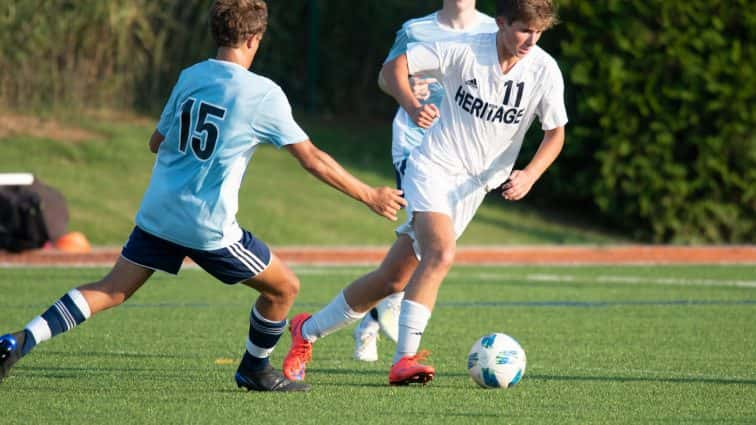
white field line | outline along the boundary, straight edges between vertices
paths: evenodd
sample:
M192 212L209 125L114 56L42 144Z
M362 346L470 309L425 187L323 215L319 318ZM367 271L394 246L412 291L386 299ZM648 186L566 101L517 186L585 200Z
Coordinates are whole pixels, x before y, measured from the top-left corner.
M599 281L613 283L613 282L634 284L651 282L655 284L665 285L698 286L729 286L751 288L756 288L756 281L740 280L723 280L701 279L660 278L655 278L651 279L628 276L600 276L596 278Z
M448 276L457 279L464 279L488 281L570 282L616 284L646 284L676 286L699 286L756 288L756 280L722 280L710 279L660 278L618 275L589 277L564 274L529 274L522 276L500 273L483 272L479 273L471 273L459 271L451 271ZM291 266L296 274L303 276L309 275L314 276L331 276L340 280L357 278L367 271L372 270L372 266ZM42 266L37 268L101 268L103 266L81 265L69 265L65 266ZM194 264L182 266L182 269L200 269ZM17 268L28 268L28 266L20 266ZM16 268L12 264L9 268ZM344 281L344 285L350 282Z
M363 267L357 266L353 267L335 266L324 266L320 267L316 266L291 266L294 272L299 275L308 275L317 276L328 275L336 277L351 277L356 278L373 269L374 268L369 266Z
M648 284L663 285L686 286L705 286L728 287L737 287L756 288L756 281L740 280L725 280L703 279L669 278L658 278L631 276L613 275L615 276L599 276L592 278L577 278L573 276L569 276L573 281L581 279L598 283L606 283L611 284L615 283L630 284ZM552 277L547 275L530 275L526 277L530 280L537 280L543 277Z
M529 274L522 276L500 273L502 274L488 272L476 273L457 272L451 271L448 276L458 279L482 280L487 281L519 281L550 282L579 282L613 284L645 284L679 286L698 286L731 287L756 288L756 280L727 280L670 278L666 277L660 278L618 275L593 277L559 274ZM355 269L336 269L325 267L295 267L295 272L301 275L328 275L338 277L358 277L361 273Z
M610 276L598 276L594 277L556 274L529 274L521 277L501 274L488 273L466 274L459 273L457 277L466 277L471 279L486 280L520 280L540 282L579 282L613 284L647 284L681 286L698 286L731 287L756 288L756 281L752 280L726 280L704 279L668 278L660 278L633 276L614 275Z

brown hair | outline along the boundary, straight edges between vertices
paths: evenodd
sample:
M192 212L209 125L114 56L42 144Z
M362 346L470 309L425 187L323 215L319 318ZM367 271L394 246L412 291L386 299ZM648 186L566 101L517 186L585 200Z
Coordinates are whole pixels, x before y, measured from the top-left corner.
M505 18L510 25L515 21L519 21L531 25L531 24L541 26L544 30L549 28L558 23L557 12L557 8L552 0L498 0L496 10L496 16L501 16Z
M262 34L266 31L268 17L267 6L263 0L215 0L210 7L210 28L217 47L237 47L249 37L256 34Z

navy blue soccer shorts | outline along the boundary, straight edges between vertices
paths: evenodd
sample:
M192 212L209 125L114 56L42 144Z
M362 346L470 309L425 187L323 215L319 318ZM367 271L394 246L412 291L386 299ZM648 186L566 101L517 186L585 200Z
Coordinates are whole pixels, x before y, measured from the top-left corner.
M242 237L239 241L227 247L221 249L206 251L194 249L182 246L155 236L135 226L121 253L122 257L128 261L143 267L154 270L158 270L177 275L186 256L190 258L203 269L219 280L226 284L234 284L246 280L259 274L265 270L271 261L271 252L267 245L244 229Z

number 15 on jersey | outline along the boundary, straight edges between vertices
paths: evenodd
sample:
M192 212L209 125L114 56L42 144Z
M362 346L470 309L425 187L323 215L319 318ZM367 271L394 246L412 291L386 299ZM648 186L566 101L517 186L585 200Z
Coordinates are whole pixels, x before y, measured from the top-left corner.
M191 148L195 156L202 161L209 159L212 155L217 143L220 133L219 128L213 120L208 120L209 116L222 121L227 111L223 108L203 101L199 101L198 114L194 113L196 99L190 98L183 103L181 110L181 125L179 143L179 151L185 154L191 136Z

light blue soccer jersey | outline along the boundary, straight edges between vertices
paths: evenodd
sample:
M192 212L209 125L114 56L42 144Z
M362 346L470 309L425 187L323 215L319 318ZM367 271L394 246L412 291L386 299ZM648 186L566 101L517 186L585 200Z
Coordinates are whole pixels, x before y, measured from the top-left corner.
M477 24L471 28L464 30L457 30L441 24L438 20L438 11L429 15L420 18L412 19L404 23L397 33L395 41L384 63L388 62L407 51L408 43L424 42L451 41L467 35L483 33L491 33L499 31L494 18L477 11ZM404 109L399 106L392 125L392 162L395 164L406 159L413 150L421 143L426 131L414 123ZM443 98L443 89L439 83L429 84L430 96L422 103L432 103L439 107Z
M279 147L309 139L293 119L289 103L281 88L270 80L231 62L210 59L183 70L162 113L157 129L165 138L159 149L150 182L136 217L136 224L143 230L156 236L189 248L208 250L220 249L238 241L243 234L236 220L238 205L238 192L249 160L258 145L267 142Z

